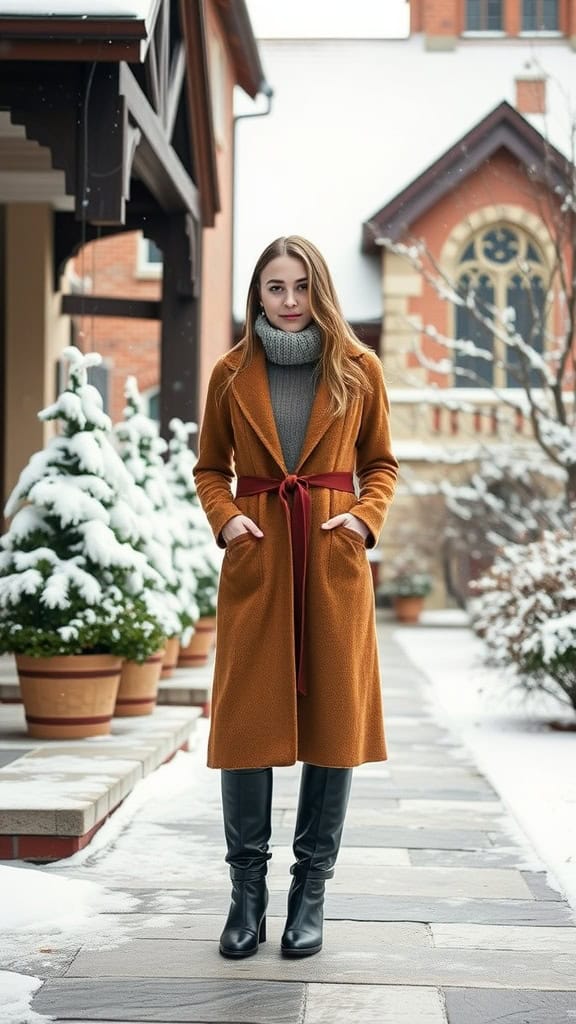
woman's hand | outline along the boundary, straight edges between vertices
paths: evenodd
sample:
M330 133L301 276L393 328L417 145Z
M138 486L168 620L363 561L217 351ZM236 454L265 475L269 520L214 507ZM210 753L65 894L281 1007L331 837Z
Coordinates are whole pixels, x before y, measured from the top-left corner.
M247 516L241 514L231 518L223 527L221 533L222 538L227 545L233 539L245 533L250 532L257 538L261 538L264 535L257 525Z
M322 524L322 529L329 530L344 526L360 534L363 539L366 540L370 531L364 522L357 517L349 513L345 513L334 516Z

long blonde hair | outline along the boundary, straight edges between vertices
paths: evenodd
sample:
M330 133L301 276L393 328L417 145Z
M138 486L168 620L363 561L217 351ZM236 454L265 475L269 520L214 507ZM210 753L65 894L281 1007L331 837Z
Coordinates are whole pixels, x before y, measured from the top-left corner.
M241 360L223 386L222 393L229 387L236 375L250 363L259 342L254 325L260 311L260 277L268 263L276 257L285 255L298 259L305 265L307 272L310 308L314 322L318 325L322 336L322 355L320 361L320 375L327 385L331 398L331 409L337 416L344 413L350 401L362 391L371 390L368 378L360 365L346 353L347 346L351 341L366 351L371 351L369 347L360 342L344 318L339 303L331 276L324 257L310 241L297 234L278 238L268 245L259 258L254 269L248 291L244 333L234 350L241 352Z

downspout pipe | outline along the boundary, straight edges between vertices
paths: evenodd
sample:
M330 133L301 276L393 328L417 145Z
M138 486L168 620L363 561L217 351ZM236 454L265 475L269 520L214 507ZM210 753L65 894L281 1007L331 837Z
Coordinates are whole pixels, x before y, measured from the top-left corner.
M271 112L274 93L273 89L264 78L261 82L257 95L263 95L266 100L266 109L234 115L233 120L232 151L233 183L233 189L235 194L236 178L236 130L237 124L240 120L264 117L268 116ZM234 259L236 228L236 203L234 202L233 210L231 247L232 269L231 279L232 283L232 299L231 303L232 317L231 329L232 341L232 346L235 342L234 296Z

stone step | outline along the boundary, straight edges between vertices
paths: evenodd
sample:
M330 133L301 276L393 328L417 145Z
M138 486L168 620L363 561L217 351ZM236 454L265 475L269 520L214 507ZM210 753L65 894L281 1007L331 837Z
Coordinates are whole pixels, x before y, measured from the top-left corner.
M16 859L48 861L68 856L84 847L113 811L123 802L139 781L181 749L187 749L190 737L202 712L200 708L158 707L152 715L112 720L112 735L72 741L32 740L26 735L23 707L15 704L0 708L0 799L0 859Z

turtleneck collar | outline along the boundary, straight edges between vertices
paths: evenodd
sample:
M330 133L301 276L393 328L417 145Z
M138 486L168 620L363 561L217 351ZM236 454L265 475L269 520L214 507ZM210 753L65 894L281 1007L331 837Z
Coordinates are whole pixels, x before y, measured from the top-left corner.
M255 322L255 330L262 342L266 357L271 363L284 366L305 364L315 362L320 358L322 351L322 339L320 330L317 324L313 321L302 331L294 332L287 332L270 324L264 314L260 313Z

